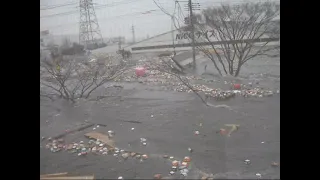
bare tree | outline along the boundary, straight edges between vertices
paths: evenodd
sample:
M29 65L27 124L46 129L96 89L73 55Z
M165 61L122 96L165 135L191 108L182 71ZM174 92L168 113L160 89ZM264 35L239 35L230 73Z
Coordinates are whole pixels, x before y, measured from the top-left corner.
M270 45L273 41L279 41L280 37L280 25L275 28L274 18L280 16L280 6L273 2L265 2L263 3L247 3L234 6L228 5L223 5L219 7L208 8L202 12L206 23L202 24L198 22L195 27L198 31L198 38L201 42L197 42L197 49L204 53L213 63L220 75L225 74L229 74L235 76L239 75L242 65L246 63L249 60L262 55L273 57L279 55L270 53L279 53L280 49L280 44ZM208 48L212 49L211 52ZM276 48L279 51L275 51Z
M57 95L67 100L74 102L78 98L88 98L97 88L110 81L122 74L125 70L125 63L118 63L110 61L102 65L96 62L78 62L74 60L66 61L61 57L53 59L45 60L40 62L40 90L41 96L48 97L53 95Z

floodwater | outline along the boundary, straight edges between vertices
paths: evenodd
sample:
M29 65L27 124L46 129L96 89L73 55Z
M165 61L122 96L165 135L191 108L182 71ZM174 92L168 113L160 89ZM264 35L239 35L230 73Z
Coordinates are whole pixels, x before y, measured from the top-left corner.
M271 97L257 98L248 98L238 97L224 102L209 102L216 105L225 104L231 107L234 111L223 108L206 107L196 95L188 93L165 91L139 83L122 83L124 89L108 88L108 93L104 87L98 91L95 95L118 95L114 97L106 98L98 102L79 100L75 105L61 100L54 101L40 100L40 135L47 137L54 136L86 121L108 125L104 127L99 127L99 132L106 133L109 129L116 132L114 139L118 148L149 154L149 158L143 162L131 159L124 161L111 155L107 156L99 156L89 155L85 157L79 157L75 154L64 152L51 153L48 149L43 148L45 143L40 143L40 174L48 173L67 172L84 175L94 174L97 179L111 179L121 176L125 179L140 178L153 178L154 174L160 173L164 176L168 176L172 165L161 157L164 154L181 159L185 156L190 156L192 160L192 166L187 178L193 179L200 178L202 173L214 174L214 178L240 179L257 178L256 174L260 173L263 178L280 178L280 167L272 167L271 163L276 162L280 163L280 93ZM280 89L280 59L260 59L252 60L248 66L244 67L241 76L237 80L243 83L253 82L254 86L258 86L273 90ZM238 130L232 133L230 137L224 136L216 132L221 128L228 128L224 124L235 124L240 125ZM71 142L82 139L84 140L83 131L66 137L66 141ZM227 78L210 85L212 86L223 87L223 80L231 80ZM147 146L141 145L140 138L147 138ZM204 78L218 78L211 75L203 75ZM251 161L250 165L243 164L246 159ZM188 152L188 148L193 148L193 153ZM200 135L195 135L193 131L199 131ZM87 128L88 132L93 130ZM132 132L131 128L136 128Z

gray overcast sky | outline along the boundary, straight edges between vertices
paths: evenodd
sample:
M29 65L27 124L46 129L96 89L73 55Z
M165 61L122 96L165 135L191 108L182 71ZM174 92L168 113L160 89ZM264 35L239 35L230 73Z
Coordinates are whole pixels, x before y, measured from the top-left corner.
M148 34L152 36L172 30L171 29L171 22L170 17L161 12L158 7L154 4L153 0L94 0L92 1L98 5L95 6L106 5L110 5L110 6L95 9L101 32L104 38L111 37L122 36L131 37L131 26L134 25L137 38L145 38ZM73 11L78 11L73 14L49 17L40 18L40 31L44 30L48 30L55 35L77 35L79 31L79 0L40 0L40 9L50 6L71 3L77 3L71 5L52 9L40 10L40 17L55 14ZM234 3L243 2L243 0L194 0L192 1L200 3L202 8L212 5L218 5L222 2L229 2ZM172 13L174 9L174 0L155 0L169 12ZM147 14L133 14L136 12L141 12L148 11L151 10L158 10ZM182 9L186 3L181 2ZM252 1L260 1L258 0L249 0ZM186 10L183 14L187 14Z

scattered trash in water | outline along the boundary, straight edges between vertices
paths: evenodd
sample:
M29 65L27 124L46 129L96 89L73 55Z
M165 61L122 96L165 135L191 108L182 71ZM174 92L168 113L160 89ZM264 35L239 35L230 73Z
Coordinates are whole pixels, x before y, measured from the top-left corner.
M134 131L135 128L131 128L131 131Z
M172 168L172 171L177 171L177 166L172 166L171 170Z
M142 156L143 159L148 159L148 155L144 154Z
M247 159L243 162L248 165L251 164L251 161Z
M155 115L151 115L151 118L155 117L153 116Z
M186 162L191 162L191 158L187 156L185 157L184 157L183 161Z
M261 144L264 144L266 142L262 141Z
M271 166L276 167L277 167L281 164L274 162L273 163L272 161Z
M108 136L111 137L113 137L115 135L114 131L110 130L108 132Z
M129 157L129 153L125 153L121 155L123 156L122 157L125 159L127 159Z
M201 180L207 180L209 178L207 176L203 176L202 175Z
M118 179L123 179L123 177L121 176L119 176Z
M172 162L172 166L179 166L179 161L175 160L173 161Z
M195 131L194 133L195 135L199 135L200 134L199 131Z
M233 87L235 90L240 90L241 88L241 84L234 84Z
M222 135L226 135L228 133L226 129L221 128L218 132Z
M155 174L154 177L154 179L161 179L162 177L162 175L160 174Z
M188 150L191 154L193 151L189 146Z
M232 124L225 124L225 126L231 127L231 128L228 133L227 136L231 136L231 133L237 130L238 130L240 125Z
M180 174L186 177L188 174L189 170L187 169L182 169L181 171L180 169Z
M263 176L259 173L256 173L256 175L259 179L260 178Z
M180 168L182 169L188 167L188 162L182 162Z

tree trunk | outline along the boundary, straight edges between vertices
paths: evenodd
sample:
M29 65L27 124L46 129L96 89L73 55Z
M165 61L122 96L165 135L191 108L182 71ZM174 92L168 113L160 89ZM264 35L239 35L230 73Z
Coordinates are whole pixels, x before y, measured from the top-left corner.
M241 68L242 65L239 64L235 74L235 78L236 77L239 75Z

